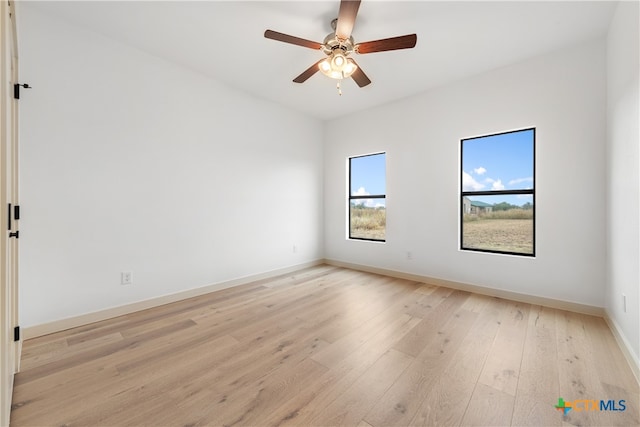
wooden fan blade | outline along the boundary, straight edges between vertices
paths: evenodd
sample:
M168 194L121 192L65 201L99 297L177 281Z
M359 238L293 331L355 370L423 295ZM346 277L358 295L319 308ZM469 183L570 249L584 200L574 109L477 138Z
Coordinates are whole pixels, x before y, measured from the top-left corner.
M304 82L317 72L319 71L319 63L323 61L325 59L321 59L306 70L294 79L293 82L298 83L302 83Z
M372 82L371 81L362 70L360 66L351 59L355 64L357 67L355 71L353 73L351 77L352 77L359 87L363 87L368 85Z
M415 47L417 40L417 34L411 34L409 35L401 36L360 43L355 46L355 51L360 54L364 54L384 51L404 49Z
M289 35L270 30L266 30L263 37L270 39L313 49L322 49L322 44L312 41Z
M360 4L360 0L341 0L336 29L336 35L338 39L345 40L349 39L351 35L355 22L357 14Z

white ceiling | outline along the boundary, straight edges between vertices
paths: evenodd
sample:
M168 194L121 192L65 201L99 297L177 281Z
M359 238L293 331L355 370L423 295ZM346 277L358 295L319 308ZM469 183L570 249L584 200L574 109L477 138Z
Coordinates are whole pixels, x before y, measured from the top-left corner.
M321 119L329 119L393 101L452 81L510 64L527 58L604 36L616 5L610 1L533 1L486 2L482 1L387 1L363 0L353 32L355 41L360 42L413 33L418 35L417 47L413 49L357 55L355 59L373 83L361 89L351 79L343 83L343 96L338 96L334 81L318 73L303 84L292 83L292 79L322 57L323 52L265 39L262 34L269 29L320 42L330 31L330 21L337 16L339 0L326 1L134 1L118 2L112 1L28 2L29 6L193 69L250 94L282 104Z

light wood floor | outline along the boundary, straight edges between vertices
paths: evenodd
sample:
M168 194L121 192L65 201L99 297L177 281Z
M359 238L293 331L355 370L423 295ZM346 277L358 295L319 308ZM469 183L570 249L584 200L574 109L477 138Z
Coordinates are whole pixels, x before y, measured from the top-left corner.
M418 425L519 425L542 426L583 425L639 425L639 387L603 319L330 266L321 266L27 341L23 348L22 372L16 376L11 419L12 426L193 425L344 425L372 427ZM553 407L561 396L566 401L582 399L626 400L626 411L570 411L565 417Z

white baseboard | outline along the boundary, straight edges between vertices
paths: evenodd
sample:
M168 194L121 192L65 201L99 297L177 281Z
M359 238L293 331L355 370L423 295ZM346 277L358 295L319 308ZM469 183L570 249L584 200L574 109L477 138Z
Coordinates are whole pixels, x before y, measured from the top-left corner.
M636 355L627 339L617 323L609 314L605 309L604 319L610 328L630 367L639 385L640 385L640 357Z
M356 264L330 259L325 259L325 264L341 267L399 278L432 284L448 288L466 291L478 294L507 299L515 301L537 305L601 317L604 317L604 308L593 306L549 298L534 296L503 290L490 288L481 286L425 276L393 270L384 269L366 265Z
M606 321L631 368L637 380L640 384L640 360L634 353L629 343L615 321L608 314L604 308L524 294L425 276L393 270L329 259L320 259L296 265L206 286L107 309L24 328L23 333L23 339L33 338L100 321L167 304L202 295L216 291L290 273L301 269L324 264L432 284L449 288L526 303L601 317Z
M151 308L175 302L232 287L293 272L301 269L324 264L324 260L320 259L308 262L253 275L179 292L119 306L54 321L24 328L23 333L25 340L73 328Z

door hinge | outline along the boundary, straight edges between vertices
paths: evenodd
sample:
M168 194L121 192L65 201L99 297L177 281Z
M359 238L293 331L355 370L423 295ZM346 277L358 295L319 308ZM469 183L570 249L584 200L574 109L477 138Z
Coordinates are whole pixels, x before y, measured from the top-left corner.
M14 328L14 342L18 342L20 339L20 328L21 327L17 326L15 327Z
M18 238L19 238L19 231L13 232L11 232L12 228L12 219L18 220L20 215L20 210L18 205L14 206L12 211L12 206L9 202L8 207L8 223L7 223L9 234L9 238L13 237Z
M25 88L25 89L29 89L32 88L29 84L25 83L26 84L21 84L18 83L14 84L14 99L20 99L20 88L21 86Z

